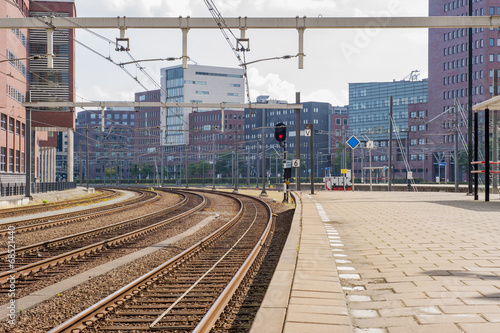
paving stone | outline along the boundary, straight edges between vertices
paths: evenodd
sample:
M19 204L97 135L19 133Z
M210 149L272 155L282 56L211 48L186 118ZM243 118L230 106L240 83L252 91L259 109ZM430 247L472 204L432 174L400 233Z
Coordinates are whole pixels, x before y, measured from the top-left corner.
M451 324L435 324L417 325L405 326L387 327L389 333L464 333L463 330L459 329L455 324Z
M475 324L463 323L465 324L460 324L460 327L467 333L496 333L500 332L500 323L473 323Z

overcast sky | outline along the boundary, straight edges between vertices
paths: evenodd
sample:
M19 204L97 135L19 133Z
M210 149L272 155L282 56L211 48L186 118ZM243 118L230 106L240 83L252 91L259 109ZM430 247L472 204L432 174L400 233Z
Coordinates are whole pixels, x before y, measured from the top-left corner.
M311 101L329 102L334 105L348 105L348 82L374 82L400 80L406 77L413 69L421 72L420 78L427 78L427 29L341 30L309 30L305 32L305 54L304 69L298 70L297 59L267 61L249 65L249 85L252 102L259 95L269 95L273 98L295 102L295 91L301 92L302 102ZM212 0L224 17L300 17L427 16L429 0ZM146 89L117 66L83 46L77 45L76 62L77 101L115 100L132 101L135 93ZM182 16L211 17L204 0L75 0L78 17L177 17ZM182 48L181 30L127 30L126 34L130 39L130 53L136 59L149 59L173 57L180 57ZM215 30L190 30L188 37L188 56L200 65L238 67L238 61L220 31ZM295 55L298 51L298 33L294 30L247 30L251 51L247 53L247 61L286 55ZM113 44L87 31L77 29L77 40L105 57L109 57L118 63L131 60L124 52L116 52ZM174 62L145 62L141 64L154 81L159 83L160 68L181 64L179 60ZM149 90L157 89L154 82L132 65L126 65L126 69ZM119 30L95 30L93 31L112 40L119 36Z

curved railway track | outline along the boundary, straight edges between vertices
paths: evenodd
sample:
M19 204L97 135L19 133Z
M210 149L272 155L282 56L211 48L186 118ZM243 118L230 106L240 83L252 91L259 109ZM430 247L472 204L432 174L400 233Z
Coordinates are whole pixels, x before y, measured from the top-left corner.
M0 283L4 284L10 275L15 275L22 284L23 278L34 275L38 272L42 271L46 274L57 266L66 263L70 263L76 259L80 260L90 255L95 256L107 249L125 245L139 238L197 211L206 205L204 198L195 194L186 194L181 202L161 210L136 218L80 233L16 249L16 265L23 265L19 267L10 266L8 251L0 253ZM60 272L59 268L54 270L54 274Z
M98 194L88 197L43 204L38 204L34 205L10 208L4 208L0 209L0 214L3 218L19 216L38 213L56 210L64 208L72 207L78 205L91 203L109 199L111 199L120 195L120 194L117 190L99 188L95 190L102 192Z
M53 226L85 221L94 218L101 217L135 208L141 205L147 204L159 200L159 195L153 191L149 191L133 189L126 189L129 191L138 193L138 195L127 200L106 206L96 207L70 212L60 214L34 218L11 222L0 223L0 237L10 234L14 227L16 234L20 233L33 231L48 228Z
M238 195L218 193L217 194L233 197L240 203L241 207L237 215L221 228L173 258L74 317L49 332L59 332L104 331L129 332L154 331L171 332L208 332L214 325L240 284L251 268L269 236L272 225L272 216L270 206L256 198Z

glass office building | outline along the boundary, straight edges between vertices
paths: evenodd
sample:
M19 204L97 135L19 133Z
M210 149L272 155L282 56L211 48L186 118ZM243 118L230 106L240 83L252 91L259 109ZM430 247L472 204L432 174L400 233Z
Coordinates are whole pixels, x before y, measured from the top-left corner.
M411 81L376 82L362 83L349 83L349 104L348 108L349 118L349 129L351 135L355 135L362 141L387 141L389 137L388 131L389 127L390 96L393 96L393 108L394 128L405 129L408 127L408 104L425 103L428 99L428 82L425 78L425 80Z

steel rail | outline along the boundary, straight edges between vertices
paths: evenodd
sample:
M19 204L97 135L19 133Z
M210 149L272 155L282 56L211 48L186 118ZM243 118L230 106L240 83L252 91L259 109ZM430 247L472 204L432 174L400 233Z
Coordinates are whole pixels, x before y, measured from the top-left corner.
M8 271L0 272L0 284L6 283L9 276L15 274L16 279L39 271L87 254L96 252L104 248L112 246L141 236L162 227L167 224L193 213L206 205L206 201L203 197L202 202L197 206L176 216L130 232L77 249L49 258ZM187 198L181 202L158 212L151 213L137 219L142 219L146 217L151 217L179 207L183 205L187 202ZM31 251L44 245L45 242L29 246ZM64 237L49 242L60 242L64 240ZM128 223L133 220L123 221ZM24 250L24 247L17 250ZM79 233L84 234L89 232Z
M234 276L228 285L198 324L193 331L193 333L209 333L226 307L241 284L257 258L270 234L272 226L272 211L269 205L263 201L262 202L268 210L269 214L269 219L266 228L263 233L258 242L239 270Z
M101 207L91 208L77 212L71 213L65 213L57 215L48 216L46 221L30 224L31 221L40 221L41 219L37 218L18 221L1 223L0 227L6 225L10 227L15 226L15 230L16 234L22 232L34 231L58 225L81 221L104 216L135 208L137 206L142 205L156 201L161 198L157 195L143 201L147 193L155 193L150 191L142 191L131 189L130 191L141 193L138 196L122 202L116 203L106 207ZM11 229L0 229L0 236L8 235L11 231ZM75 213L84 213L82 214L75 215Z
M224 234L230 228L243 216L245 208L242 201L229 194L218 192L217 194L226 196L232 198L238 202L240 206L238 213L229 221L223 226L185 250L159 266L128 284L90 307L49 331L49 333L72 332L83 329L89 325L94 321L104 317L106 313L112 311L127 300L138 294L145 288L164 276L180 265L211 244Z

